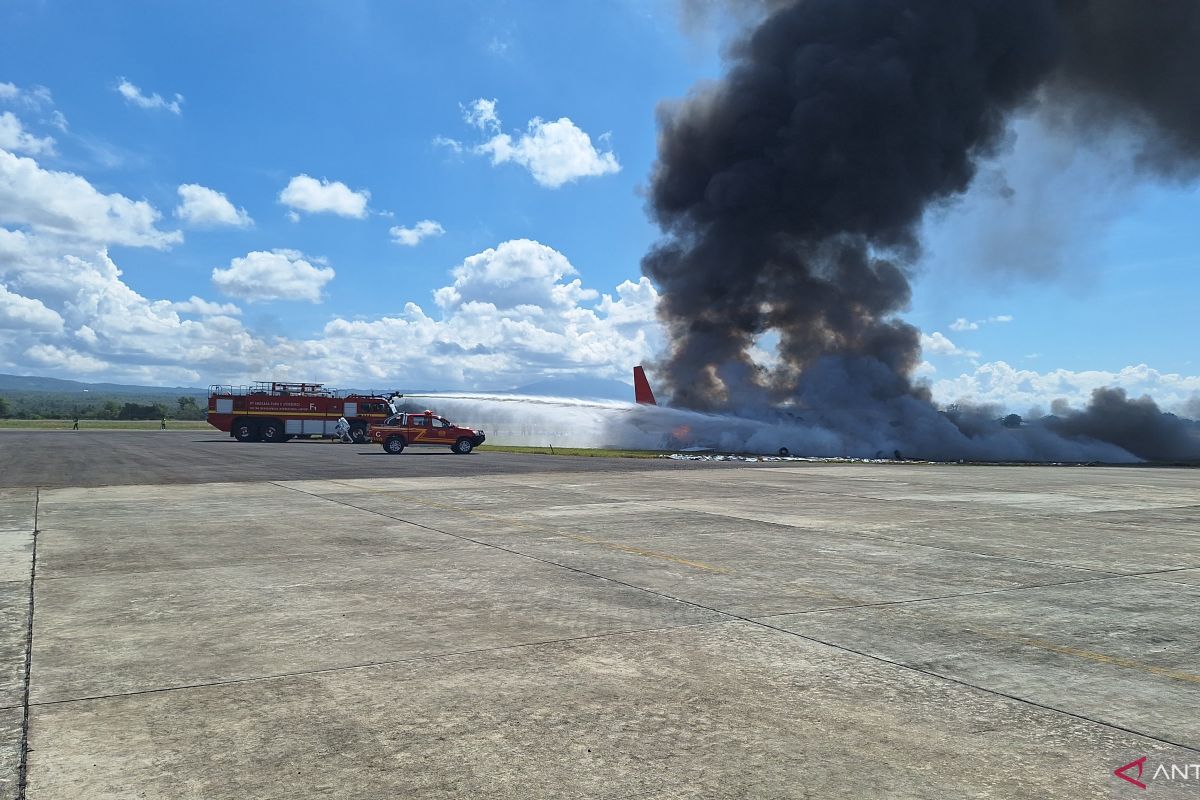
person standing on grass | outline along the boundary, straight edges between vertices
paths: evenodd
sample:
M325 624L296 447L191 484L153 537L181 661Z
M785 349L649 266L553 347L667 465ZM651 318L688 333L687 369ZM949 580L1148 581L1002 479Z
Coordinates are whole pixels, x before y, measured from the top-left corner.
M72 430L79 430L79 418L76 416L73 421L73 425Z
M167 430L166 419L167 418L163 417L160 424L160 430Z

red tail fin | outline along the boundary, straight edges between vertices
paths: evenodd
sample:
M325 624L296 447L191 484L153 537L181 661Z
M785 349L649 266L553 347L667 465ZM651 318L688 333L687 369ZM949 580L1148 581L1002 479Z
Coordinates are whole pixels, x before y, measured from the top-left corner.
M635 402L639 404L657 405L655 398L642 366L635 366L633 371L634 377Z

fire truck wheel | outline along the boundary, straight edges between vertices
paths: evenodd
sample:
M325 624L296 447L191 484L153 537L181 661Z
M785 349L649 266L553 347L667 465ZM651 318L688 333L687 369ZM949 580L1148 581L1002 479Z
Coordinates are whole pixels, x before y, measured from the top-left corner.
M452 447L453 452L460 454L467 454L471 452L474 446L471 440L466 438L459 438Z
M276 443L285 441L284 426L277 420L269 420L263 424L261 431L261 436L263 440L267 442Z
M387 439L383 444L384 450L390 454L400 454L403 452L405 445L404 441L401 437L393 436Z
M367 428L364 426L355 426L351 428L350 433L351 440L356 444L364 444L368 442L368 437Z
M251 420L243 420L236 421L233 428L234 437L240 442L248 442L255 441L258 437L259 433L258 426Z

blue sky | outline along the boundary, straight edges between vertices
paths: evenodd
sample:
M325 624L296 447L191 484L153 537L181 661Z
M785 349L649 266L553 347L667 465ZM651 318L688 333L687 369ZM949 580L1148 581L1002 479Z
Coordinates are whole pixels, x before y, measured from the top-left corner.
M0 9L0 147L10 156L0 196L0 371L163 384L292 377L358 384L380 380L452 388L500 388L557 376L594 375L627 379L628 368L663 347L653 314L654 288L640 279L639 259L656 237L639 196L655 158L655 105L720 74L721 20L702 33L682 31L675 0L601 3L105 4L42 2ZM1200 390L1193 350L1200 198L1191 186L1157 186L1119 175L1120 141L1049 145L1035 121L1023 121L1001 163L1019 202L999 204L988 180L926 226L926 258L917 268L910 319L928 335L923 373L944 401L962 394L1019 405L1085 397L1092 386L1115 381L1178 405Z

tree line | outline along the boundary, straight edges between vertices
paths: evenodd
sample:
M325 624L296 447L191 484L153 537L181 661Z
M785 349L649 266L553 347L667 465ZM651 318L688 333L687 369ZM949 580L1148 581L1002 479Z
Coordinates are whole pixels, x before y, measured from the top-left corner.
M131 400L126 396L101 396L82 398L77 393L67 394L44 392L7 392L0 396L0 418L25 419L144 420L170 419L183 420L204 420L206 415L206 406L201 404L202 398L191 396L168 397L158 396L144 396Z

